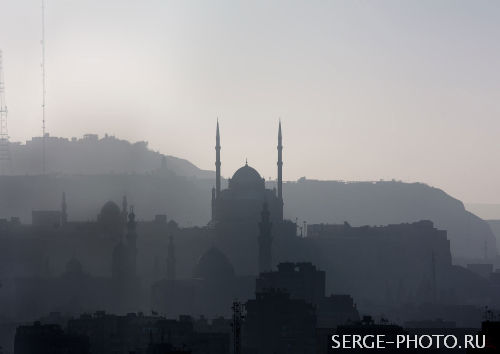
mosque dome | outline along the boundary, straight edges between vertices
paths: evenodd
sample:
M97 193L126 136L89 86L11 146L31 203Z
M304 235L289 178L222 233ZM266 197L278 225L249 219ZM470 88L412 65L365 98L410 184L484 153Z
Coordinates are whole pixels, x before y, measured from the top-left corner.
M98 221L103 229L110 232L119 231L122 226L124 222L122 214L120 209L116 203L112 201L107 201L103 206L98 216Z
M229 183L230 183L229 188L257 188L264 187L264 181L258 172L253 168L247 164L237 170L234 174Z
M226 280L234 277L234 269L232 265L224 253L223 253L218 249L214 247L205 252L199 260L194 270L194 277L203 279L208 280Z
M105 203L101 209L100 213L100 217L102 218L106 218L121 217L121 212L119 207L116 203L112 201L109 201Z

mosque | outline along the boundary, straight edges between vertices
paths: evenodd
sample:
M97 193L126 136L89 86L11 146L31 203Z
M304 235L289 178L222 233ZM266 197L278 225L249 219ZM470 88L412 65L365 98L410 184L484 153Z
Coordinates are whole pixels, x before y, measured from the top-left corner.
M278 127L277 162L277 179L276 188L271 189L266 188L265 179L252 167L247 163L236 171L228 181L228 188L221 191L221 150L219 126L217 121L216 132L215 158L216 174L215 185L212 189L212 198L211 202L212 210L209 228L213 230L213 242L221 252L227 256L239 274L255 275L259 272L271 270L274 264L272 257L273 250L282 238L290 239L296 236L296 224L283 218L283 178L282 169L283 165L282 152L283 151L281 121Z
M293 244L292 238L296 235L296 227L294 223L283 219L282 168L282 141L281 122L278 129L277 188L266 188L265 181L255 169L246 164L237 170L228 181L228 188L221 191L221 150L219 126L217 121L216 134L216 178L215 185L212 189L212 217L207 228L202 229L189 241L184 237L177 237L178 250L183 254L182 263L186 263L186 257L191 256L191 265L194 265L191 278L180 279L172 275L152 285L152 304L155 309L168 313L176 313L180 308L190 313L195 312L208 314L225 313L228 304L235 298L244 299L251 298L255 290L254 286L257 274L272 271L278 259L273 259L274 248L281 248L280 243L287 240ZM192 258L195 253L199 255L197 261ZM173 253L171 243L168 254Z
M251 167L246 163L243 167L239 168L229 180L227 189L221 191L221 172L219 123L217 121L216 136L216 160L215 164L216 168L216 185L212 190L212 224L216 226L221 224L256 223L260 218L260 214L263 204L267 203L273 224L278 225L282 223L283 219L282 170L283 163L282 156L282 141L281 122L279 123L277 148L278 152L277 169L277 190L266 189L265 185L265 181L255 169Z

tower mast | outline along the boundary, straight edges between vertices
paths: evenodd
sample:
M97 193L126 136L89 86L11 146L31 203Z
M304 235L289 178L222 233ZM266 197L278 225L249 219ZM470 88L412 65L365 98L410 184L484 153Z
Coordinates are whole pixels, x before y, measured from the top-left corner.
M41 44L42 58L41 62L42 80L42 141L42 174L45 174L46 170L46 127L45 123L46 117L45 109L46 105L46 83L45 60L45 0L42 0L42 35Z
M7 122L7 116L8 112L5 100L5 89L3 73L3 61L2 52L0 49L0 173L5 174L8 170L10 173L11 163L11 157L9 145L9 140Z

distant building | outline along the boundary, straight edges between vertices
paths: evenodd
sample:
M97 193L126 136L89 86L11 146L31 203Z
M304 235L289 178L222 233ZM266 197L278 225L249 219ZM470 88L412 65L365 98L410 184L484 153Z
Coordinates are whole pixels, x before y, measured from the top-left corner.
M193 314L211 316L228 314L230 310L230 305L234 298L249 298L253 292L254 288L255 277L243 276L236 275L234 268L225 254L216 247L212 247L201 256L194 268L192 276L188 278L173 278L171 267L174 259L173 249L169 247L170 251L170 261L167 260L167 265L170 264L165 278L153 283L151 290L152 306L155 311L176 315L183 314Z
M61 226L62 218L61 211L55 210L33 210L32 213L32 225L35 227L46 228L50 229L51 228L57 228Z
M493 273L493 264L483 263L476 263L472 264L467 264L467 269L476 274L484 278L490 278L490 277Z

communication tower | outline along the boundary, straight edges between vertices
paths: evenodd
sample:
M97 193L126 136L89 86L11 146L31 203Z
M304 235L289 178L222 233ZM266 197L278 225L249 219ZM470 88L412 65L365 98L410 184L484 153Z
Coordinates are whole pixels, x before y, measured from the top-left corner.
M3 59L2 52L0 49L0 174L4 175L11 172L11 156L9 144L9 140L7 120L8 110L6 105L5 96L5 88L3 72Z

